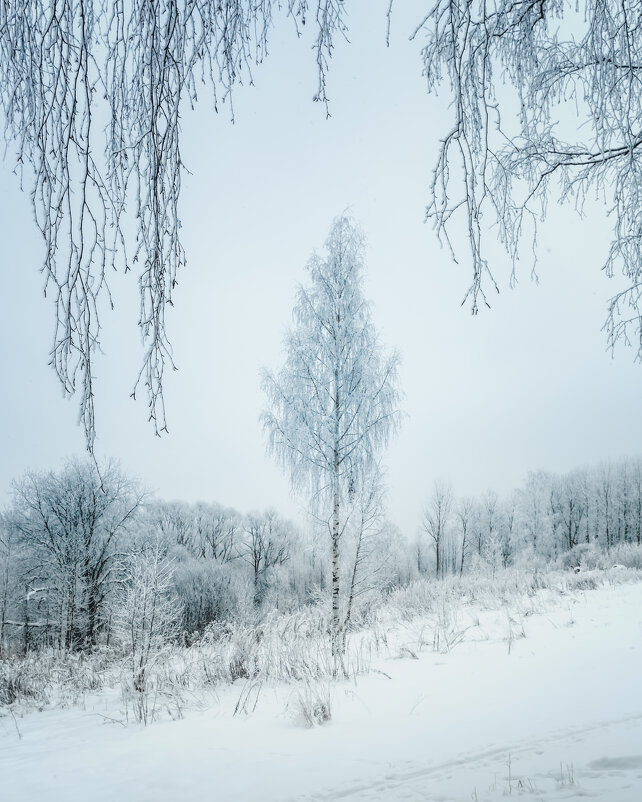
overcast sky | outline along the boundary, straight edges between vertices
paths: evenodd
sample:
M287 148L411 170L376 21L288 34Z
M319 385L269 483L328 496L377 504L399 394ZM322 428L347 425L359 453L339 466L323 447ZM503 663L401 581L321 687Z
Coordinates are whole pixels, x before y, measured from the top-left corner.
M304 520L285 478L267 456L258 418L263 405L258 375L261 364L274 369L282 363L281 338L290 319L296 284L305 280L304 265L314 249L321 249L332 220L347 207L364 228L368 242L367 293L383 343L401 352L405 419L401 433L388 451L389 517L412 536L435 478L451 481L458 493L506 492L520 483L529 469L568 470L605 459L642 453L642 369L625 348L610 358L602 329L608 296L616 289L599 270L608 249L609 227L603 208L595 206L584 221L554 204L540 237L539 286L529 281L530 266L525 259L517 288L509 289L506 261L489 236L488 253L502 290L490 309L473 318L460 303L470 282L464 231L457 243L460 264L454 265L423 218L438 139L449 128L448 100L425 95L418 43L407 40L421 9L395 9L391 47L385 48L386 1L352 6L350 46L338 44L330 76L331 119L311 100L317 84L308 41L296 41L289 30L274 36L269 59L255 71L255 87L240 87L235 96L236 123L231 125L226 108L216 117L206 102L184 117L183 155L191 174L185 177L182 214L189 265L182 275L168 323L179 371L166 382L170 434L158 440L146 420L146 405L129 397L142 355L136 323L138 309L136 275L113 280L116 312L104 315L103 356L97 360L97 454L119 458L123 468L167 499L213 500L245 510L270 506ZM5 166L0 214L1 260L0 333L4 366L0 404L0 505L8 501L10 480L29 469L53 468L84 449L76 399L65 401L47 359L53 330L52 306L42 299L41 250L28 201Z

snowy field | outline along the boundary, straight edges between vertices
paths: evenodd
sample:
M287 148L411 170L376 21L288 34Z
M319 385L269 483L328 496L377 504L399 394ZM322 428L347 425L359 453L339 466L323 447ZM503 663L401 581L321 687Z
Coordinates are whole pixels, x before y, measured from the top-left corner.
M440 628L433 620L389 620L377 637L380 647L367 674L355 680L301 687L292 685L250 686L240 681L184 711L182 720L163 719L146 728L123 720L121 699L116 690L85 698L83 707L11 714L5 709L0 717L0 798L3 802L136 800L154 802L189 800L234 800L245 802L297 800L431 800L499 800L511 796L535 800L599 799L608 802L642 801L642 583L610 584L601 587L555 594L547 592L490 609L469 605L447 612ZM330 704L331 721L306 729L300 709L313 697ZM240 698L248 712L233 715Z

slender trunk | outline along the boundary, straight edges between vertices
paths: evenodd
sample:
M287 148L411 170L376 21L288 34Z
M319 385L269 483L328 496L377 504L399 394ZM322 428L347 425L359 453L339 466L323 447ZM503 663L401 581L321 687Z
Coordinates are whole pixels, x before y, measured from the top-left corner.
M465 556L466 536L465 529L462 541L461 557L460 566L460 578L463 574Z
M341 643L340 632L341 628L340 613L340 562L339 558L340 514L340 501L338 485L335 485L333 504L332 533L332 624L331 639L333 663L333 672L336 677L338 673L341 656Z
M97 639L98 613L99 601L98 603L99 590L92 583L89 587L87 606L87 631L86 638L87 644L91 649L96 645Z
M3 579L3 592L2 599L0 603L0 656L2 656L4 648L5 630L6 612L8 605L9 568L9 562L7 556Z
M261 573L259 566L255 564L254 569L253 594L253 605L255 609L259 608L262 600Z
M71 650L73 647L74 639L75 617L75 590L73 582L73 578L70 578L67 591L68 595L67 619L66 623L65 646L66 650Z
M25 584L25 589L23 615L23 651L25 655L28 653L30 644L29 621L29 585Z
M340 588L340 551L339 547L340 529L340 498L339 475L340 470L339 447L340 443L339 436L341 409L338 371L335 366L334 377L334 441L333 466L333 505L332 528L332 603L331 646L333 662L333 672L334 676L338 675L341 652Z
M346 647L347 633L350 622L355 593L357 573L361 557L361 552L363 541L364 522L362 516L354 562L352 568L350 586L346 606L346 612L342 629L341 652L345 654Z
M436 550L436 577L439 578L440 574L440 538L437 538L435 542Z

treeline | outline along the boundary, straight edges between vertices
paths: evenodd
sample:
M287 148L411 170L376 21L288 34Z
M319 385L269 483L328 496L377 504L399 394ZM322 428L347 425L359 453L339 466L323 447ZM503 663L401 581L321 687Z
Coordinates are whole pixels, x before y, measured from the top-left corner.
M100 644L124 644L129 651L153 647L156 642L173 636L190 640L215 623L246 621L251 622L273 610L290 611L326 598L327 579L326 537L321 536L322 521L305 533L272 509L244 514L216 503L163 502L147 494L112 463L98 471L93 464L69 461L61 471L28 474L13 484L13 504L0 515L0 653L49 646L69 650L90 649ZM408 552L398 531L383 519L378 507L367 520L345 528L346 560L344 571L353 600L372 590L408 581L408 566L400 568Z
M71 461L58 471L28 474L14 483L12 505L0 514L0 654L49 646L69 651L91 649L99 645L120 645L130 654L150 652L169 639L192 640L215 626L260 620L273 611L290 612L309 604L327 603L329 595L328 521L313 519L303 531L272 509L248 514L214 503L164 502L145 492L113 463L98 471L93 464ZM342 618L344 630L355 624L380 595L418 578L495 571L507 566L593 566L602 560L640 562L642 535L642 459L625 459L560 476L544 472L530 473L522 486L504 500L492 491L477 497L456 497L450 486L437 482L426 505L417 536L408 541L385 516L382 487L378 484L346 500L349 511L342 534Z
M560 475L542 471L529 473L523 485L503 500L492 490L479 497L456 498L450 485L436 483L423 513L421 530L415 542L415 564L419 573L432 573L439 576L484 568L493 570L511 565L532 565L554 563L561 567L575 567L593 562L616 546L640 545L642 541L642 459L628 458Z

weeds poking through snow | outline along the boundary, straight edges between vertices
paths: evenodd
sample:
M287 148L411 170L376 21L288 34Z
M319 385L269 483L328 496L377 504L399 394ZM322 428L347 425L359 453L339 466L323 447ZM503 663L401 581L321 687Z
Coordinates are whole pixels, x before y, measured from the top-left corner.
M559 777L557 779L558 786L562 788L575 785L574 770L573 763L567 764L564 768L562 762L560 762L559 773Z
M507 637L508 649L508 654L511 655L512 645L515 640L526 638L526 634L522 618L520 617L518 621L512 616L507 607L505 610L508 624L508 633Z
M288 709L293 714L294 720L308 728L324 724L330 721L332 717L332 697L333 687L329 680L321 682L306 682L299 686L288 704Z
M259 680L248 680L245 684L242 690L234 710L233 716L241 714L248 715L254 712L256 709L263 683Z
M133 684L132 660L125 643L78 654L48 648L0 660L0 710L42 709L52 706L82 705L86 695L107 688L120 688L126 711L132 719L151 721L160 716L181 717L185 709L205 705L215 689L244 679L236 713L251 713L266 683L291 683L296 690L297 707L307 711L302 720L318 723L331 712L327 688L333 673L328 612L319 606L309 606L291 613L273 611L257 623L235 622L214 624L187 646L177 640L152 645L146 667L144 695ZM489 621L507 621L499 635L507 640L510 653L516 640L525 637L524 616L534 612L545 614L550 605L563 598L570 612L578 593L584 593L587 575L567 572L531 573L508 569L491 578L469 576L417 582L378 598L370 606L362 628L349 631L343 668L346 677L353 678L370 672L374 655L420 660L422 651L448 652L466 639L483 640ZM594 586L640 580L640 573L629 569L590 571L590 585Z

